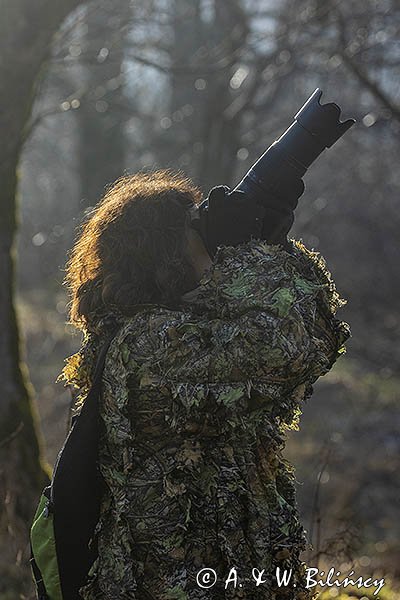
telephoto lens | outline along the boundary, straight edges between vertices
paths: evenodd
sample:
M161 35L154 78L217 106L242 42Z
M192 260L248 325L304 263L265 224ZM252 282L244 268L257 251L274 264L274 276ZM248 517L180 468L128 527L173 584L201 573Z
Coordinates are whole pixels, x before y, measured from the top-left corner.
M253 165L235 188L231 191L227 190L226 195L228 200L240 194L249 201L249 206L255 202L265 210L261 233L255 234L269 243L287 245L287 234L294 221L294 211L300 198L304 191L304 184L302 178L310 166L323 151L332 146L355 122L355 118L340 122L341 108L333 102L320 105L322 92L318 87L297 113L292 124L262 155ZM217 215L212 189L209 195L196 209L192 217L192 225L200 234L207 248L215 249L219 244L224 244L227 238L229 222L221 220L221 232L211 215ZM234 223L237 230L239 222Z
M339 121L341 109L336 103L319 104L323 92L317 88L297 113L292 124L266 151L255 163L235 188L249 194L256 194L262 201L262 192L270 192L279 196L284 194L284 190L291 186L294 181L302 178L309 167L323 151L331 146L355 123L355 119L349 119L343 122Z

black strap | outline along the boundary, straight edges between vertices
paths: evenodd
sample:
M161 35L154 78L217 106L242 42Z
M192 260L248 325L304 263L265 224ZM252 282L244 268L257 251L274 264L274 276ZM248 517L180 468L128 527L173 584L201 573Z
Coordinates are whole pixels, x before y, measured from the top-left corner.
M30 545L31 554L30 563L34 580L36 586L37 600L49 600L44 584L41 573L36 563L33 553L32 545Z
M114 332L107 338L100 351L96 364L93 376L92 383L91 387L84 402L83 406L80 413L73 416L71 420L71 429L78 418L85 408L86 405L90 407L95 404L97 410L97 402L101 387L102 375L104 368L106 356L110 345L115 336L115 329Z
M101 348L96 364L91 387L79 414L73 418L70 431L57 459L53 474L51 495L56 549L63 600L80 600L79 589L85 582L90 568L97 556L97 549L95 541L89 549L89 541L93 538L94 530L100 514L100 501L104 486L98 467L99 418L98 413L98 400L101 389L102 377L107 351L116 334L117 328L114 328ZM32 555L32 568L37 586L38 600L48 600L40 572Z
M77 590L85 583L89 570L97 556L96 543L92 540L92 547L88 547L89 542L93 537L94 530L99 518L101 497L104 489L104 483L100 475L98 464L99 425L98 400L101 388L102 376L106 355L110 344L116 333L115 329L103 345L98 358L91 388L69 434L53 477L54 527L61 585L64 600L76 600L80 597Z

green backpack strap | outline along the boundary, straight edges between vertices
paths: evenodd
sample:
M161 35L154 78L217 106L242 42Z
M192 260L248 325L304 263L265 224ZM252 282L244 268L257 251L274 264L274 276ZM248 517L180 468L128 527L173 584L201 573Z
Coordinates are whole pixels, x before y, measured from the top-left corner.
M101 349L94 373L92 385L78 416L74 418L71 429L57 458L51 483L43 492L35 515L31 530L31 567L36 586L38 600L80 600L79 589L84 584L89 570L97 556L97 549L94 543L89 544L92 539L99 516L101 495L103 490L103 484L98 467L98 441L99 435L98 400L101 389L102 376L107 350L116 333L115 327Z

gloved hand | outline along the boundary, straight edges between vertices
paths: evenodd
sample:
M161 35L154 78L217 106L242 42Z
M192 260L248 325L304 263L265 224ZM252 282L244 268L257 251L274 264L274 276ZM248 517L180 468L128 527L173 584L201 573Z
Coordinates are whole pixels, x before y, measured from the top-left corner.
M260 238L266 210L253 198L247 196L244 192L238 191L231 192L228 186L217 186L211 190L208 197L198 206L198 213L199 219L192 220L191 226L199 232L210 256L214 256L218 246L235 246L253 238Z
M279 191L265 191L260 188L251 194L237 190L232 192L228 186L217 186L210 191L208 198L201 203L198 208L199 220L192 221L192 226L198 230L211 257L215 254L217 245L236 245L249 240L253 237L264 240L271 244L279 244L287 246L287 235L294 222L294 211L305 188L303 181L299 179L286 179L285 184L281 183Z
M287 241L287 235L293 224L294 220L294 211L297 207L298 201L305 189L304 182L300 179L292 180L288 179L283 186L282 182L279 192L262 192L256 197L265 209L265 214L260 238L271 244L281 244L285 245Z

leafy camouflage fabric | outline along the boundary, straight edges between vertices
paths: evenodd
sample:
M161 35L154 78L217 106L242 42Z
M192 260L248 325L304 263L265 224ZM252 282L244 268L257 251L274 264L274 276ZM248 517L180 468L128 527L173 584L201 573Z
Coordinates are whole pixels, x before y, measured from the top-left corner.
M219 247L212 266L201 279L200 286L184 295L178 308L143 304L131 317L114 316L121 326L108 351L103 378L103 390L99 409L104 429L99 449L101 471L107 486L97 527L99 555L80 594L86 600L105 599L174 600L228 599L307 600L314 595L306 587L300 552L306 548L305 535L297 514L294 471L282 455L286 430L297 428L302 403L312 394L312 384L332 367L350 334L348 325L333 316L342 303L322 256L306 249L300 242L291 242L288 251L255 239L235 247ZM90 381L90 371L107 326L106 320L95 334L87 335L82 351L70 358L64 371L64 379L82 387L82 401ZM201 587L196 577L203 568L213 569L219 578L213 587ZM293 570L289 585L279 587L275 576L276 568ZM251 569L264 570L263 583L257 586ZM238 579L224 587L231 568L235 566Z

